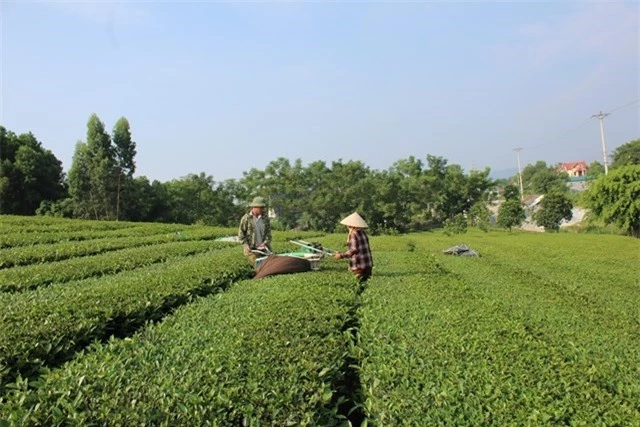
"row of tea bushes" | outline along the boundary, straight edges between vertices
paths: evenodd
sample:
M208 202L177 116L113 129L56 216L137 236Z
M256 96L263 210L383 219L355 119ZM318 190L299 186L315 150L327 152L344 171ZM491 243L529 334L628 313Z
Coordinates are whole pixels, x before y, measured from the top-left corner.
M232 248L175 260L171 262L121 274L68 283L63 286L53 286L26 293L0 294L0 369L9 380L20 373L30 377L44 365L55 365L72 356L74 352L95 340L103 340L111 335L124 336L130 334L146 322L159 320L168 312L189 301L195 296L204 295L227 288L233 281L248 277L253 270L240 253Z
M201 300L182 308L159 324L150 326L131 339L113 340L106 344L93 346L92 350L62 367L45 374L33 390L16 390L1 402L0 417L9 425L153 425L164 426L187 425L336 425L345 418L338 411L339 402L334 393L334 385L342 379L348 339L343 331L355 293L353 281L343 273L333 273L325 271L275 277L238 283L227 292Z
M0 269L16 266L59 261L76 257L88 256L122 249L145 246L184 240L212 240L215 236L210 229L203 228L187 233L189 234L166 233L143 236L112 237L79 241L65 241L57 243L26 246L18 246L0 251Z
M0 234L12 233L17 231L26 233L37 232L45 232L51 230L78 231L88 231L111 230L121 229L134 227L140 225L140 223L120 221L103 221L72 219L40 216L0 215Z
M74 280L78 280L95 276L107 275L130 270L144 266L162 262L174 257L182 257L214 249L225 248L234 245L225 242L207 241L179 241L149 246L137 247L120 250L87 257L73 258L67 260L42 264L37 264L0 270L0 292L10 292L23 291L53 284L60 284Z
M93 221L84 226L71 223L68 230L60 227L51 227L35 228L35 225L22 227L5 227L3 216L0 216L0 223L3 227L4 233L0 233L0 249L41 244L52 244L97 239L127 237L141 237L162 234L172 234L182 238L195 238L190 235L208 235L212 238L238 233L235 228L179 225L181 224L137 223L128 223L129 227L105 228L100 227L94 228L93 224L109 224L105 222Z

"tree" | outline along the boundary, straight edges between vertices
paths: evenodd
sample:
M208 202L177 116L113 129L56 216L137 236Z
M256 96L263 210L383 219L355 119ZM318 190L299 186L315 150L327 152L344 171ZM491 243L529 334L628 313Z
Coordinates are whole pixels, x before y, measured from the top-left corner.
M396 161L389 169L385 175L390 184L385 187L395 193L390 200L388 192L384 198L388 205L382 208L386 213L386 219L397 226L400 230L425 228L430 218L429 202L431 194L429 187L429 180L423 169L422 161L412 156ZM388 211L391 207L394 212L393 216L389 217Z
M73 203L74 218L90 219L92 214L91 197L91 186L89 157L87 144L79 140L76 144L68 177L69 187L69 193Z
M488 231L490 223L491 212L484 201L478 201L473 205L469 211L468 218L469 225L477 227L485 232Z
M629 142L616 148L611 156L613 161L611 165L612 169L620 167L626 165L640 165L640 139L636 139Z
M116 123L113 130L112 137L114 147L116 173L117 175L116 198L116 222L120 217L121 193L126 184L131 181L135 170L136 143L132 140L129 123L125 117L121 117Z
M2 156L0 166L0 213L7 214L33 215L43 201L54 201L64 198L67 190L64 181L64 175L61 162L56 158L50 150L46 150L31 132L17 136L0 125L0 152Z
M640 165L626 165L613 170L607 175L603 175L590 185L586 195L587 207L591 209L592 215L608 224L615 224L622 228L633 237L640 238Z
M552 193L544 196L539 210L533 215L537 225L545 228L545 231L558 231L561 223L563 219L568 220L572 219L572 210L573 206L571 201L563 194L557 193Z
M155 190L147 178L143 176L134 178L124 183L122 191L124 195L123 199L129 202L124 203L120 212L122 218L131 221L162 221L162 216L155 214L163 209L158 207L163 203L158 198Z
M546 162L542 161L537 161L535 165L528 165L523 169L522 174L523 183L526 189L536 194L547 194L551 192L569 192L566 183L567 174L564 172L560 172L558 168L554 167L547 167Z
M467 221L462 213L460 213L444 221L444 233L447 235L465 234L467 231Z
M505 200L509 201L510 200L520 200L521 195L519 190L518 187L512 184L509 184L504 187L504 196Z
M162 221L188 224L201 223L211 225L229 225L231 221L235 225L239 219L241 212L233 206L233 195L228 191L228 187L222 184L216 185L212 177L202 172L198 174L189 174L188 176L155 186L155 192L157 199L163 202L157 206L159 215Z
M522 225L526 217L525 214L524 209L520 201L516 199L512 199L504 202L499 209L497 222L499 226L506 228L510 231L514 227Z
M89 178L90 190L89 194L90 200L90 207L96 219L109 219L114 216L112 208L115 204L115 163L114 152L111 142L110 136L106 133L104 125L100 120L96 114L92 114L89 119L87 125L87 154Z

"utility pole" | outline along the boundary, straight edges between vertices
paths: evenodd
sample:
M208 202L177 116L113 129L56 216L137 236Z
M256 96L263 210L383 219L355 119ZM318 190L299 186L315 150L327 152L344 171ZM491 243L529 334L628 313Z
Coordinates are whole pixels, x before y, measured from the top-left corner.
M516 153L517 157L518 169L519 183L521 196L521 200L525 199L524 198L523 188L523 184L521 170L521 165L520 161L519 152L523 149L519 147L514 149Z
M604 163L605 175L609 174L608 173L608 164L606 150L604 130L603 119L609 115L609 113L603 113L600 110L599 114L596 114L592 115L592 118L598 118L600 122L601 137L603 153Z

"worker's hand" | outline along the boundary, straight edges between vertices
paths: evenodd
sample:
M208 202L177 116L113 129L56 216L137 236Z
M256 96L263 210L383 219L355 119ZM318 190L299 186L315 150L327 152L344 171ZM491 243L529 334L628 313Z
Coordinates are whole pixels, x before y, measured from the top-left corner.
M342 254L339 252L335 252L333 256L334 259L339 260L342 258Z

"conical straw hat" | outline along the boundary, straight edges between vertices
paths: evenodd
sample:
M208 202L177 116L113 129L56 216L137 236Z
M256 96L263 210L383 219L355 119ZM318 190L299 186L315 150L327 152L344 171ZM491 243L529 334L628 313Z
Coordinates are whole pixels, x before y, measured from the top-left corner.
M361 216L356 212L355 212L343 219L343 220L339 223L349 227L364 228L368 228L367 224Z

